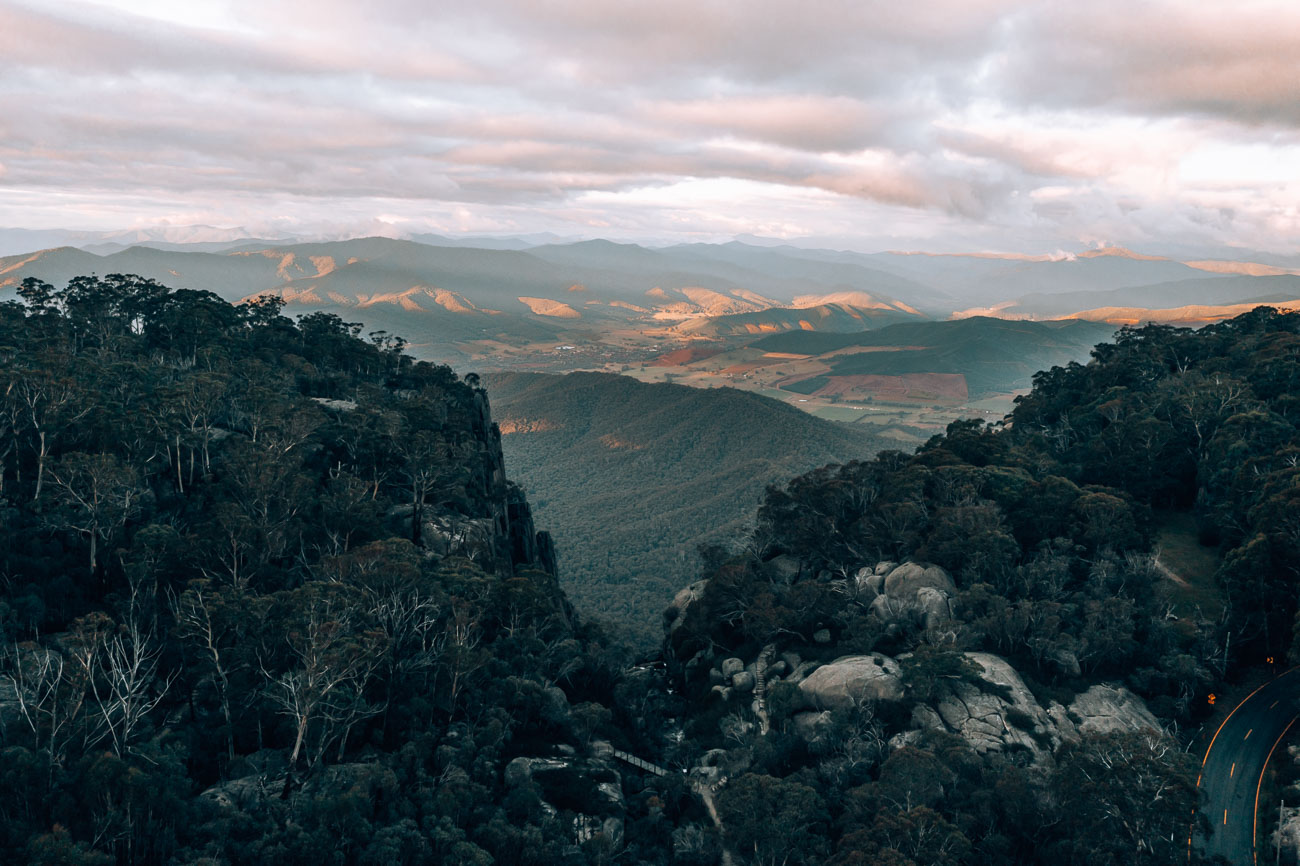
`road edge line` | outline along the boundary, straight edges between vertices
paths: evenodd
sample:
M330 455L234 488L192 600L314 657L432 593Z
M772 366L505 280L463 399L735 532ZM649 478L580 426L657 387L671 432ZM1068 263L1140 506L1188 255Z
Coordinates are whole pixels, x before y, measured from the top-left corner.
M1252 834L1252 860L1257 864L1258 803L1263 777L1271 760L1272 755L1287 733L1300 717L1300 715L1293 717L1274 743L1267 756L1261 771L1257 784L1253 815Z

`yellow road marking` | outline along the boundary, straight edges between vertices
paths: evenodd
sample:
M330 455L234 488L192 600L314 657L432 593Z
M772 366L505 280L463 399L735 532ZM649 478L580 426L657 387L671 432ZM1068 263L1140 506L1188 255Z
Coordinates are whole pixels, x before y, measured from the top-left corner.
M1254 823L1252 829L1252 854L1257 863L1257 853L1254 849L1256 845L1256 835L1258 824L1258 802L1264 774L1273 753L1284 737L1300 716L1296 716L1291 719L1271 748L1261 771L1257 785L1254 808Z
M1253 731L1253 728L1248 730L1243 740L1248 740L1249 737Z
M1269 707L1269 709L1272 709L1277 706L1277 705L1280 701L1280 698L1279 700L1275 700Z
M1224 812L1223 824L1226 825L1227 823L1227 819L1228 813L1227 809L1225 809Z
M1290 668L1269 681L1258 686L1232 709L1219 725L1207 746L1202 762L1202 768L1206 763L1219 734L1238 709L1251 699L1254 695L1267 686L1300 669L1300 665ZM1189 863L1191 858L1194 827L1189 833ZM1201 776L1198 775L1197 787L1199 788L1201 783Z
M1230 770L1230 778L1234 777L1235 771L1235 762L1233 762L1231 767Z
M1264 688L1268 685L1279 680L1283 677L1292 673L1297 670L1300 666L1294 666L1268 682L1260 685L1238 703L1218 727L1209 744L1202 762L1202 767L1206 762L1219 733L1239 708L1252 698L1256 693Z

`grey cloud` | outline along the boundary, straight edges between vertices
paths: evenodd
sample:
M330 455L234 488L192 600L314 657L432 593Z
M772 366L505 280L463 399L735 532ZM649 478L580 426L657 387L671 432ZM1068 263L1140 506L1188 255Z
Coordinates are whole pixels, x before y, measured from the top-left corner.
M644 121L663 126L682 128L700 134L729 135L777 144L796 149L845 152L862 149L880 141L886 131L890 117L888 111L848 97L832 97L809 94L771 94L655 103L647 106L639 113Z
M1069 177L1090 177L1094 174L1063 163L1056 152L1019 146L978 134L960 130L942 130L935 136L940 145L970 156L992 160L1026 175L1042 178Z
M696 80L700 74L754 83L815 82L853 94L875 90L879 83L980 55L999 16L1011 3L952 0L923 4L852 0L819 3L815 7L785 2L725 0L662 0L653 4L588 0L542 3L519 0L515 2L489 2L478 7L514 31L525 33L537 52L556 52L575 61L577 69L639 85L648 73L666 80L681 76Z
M1199 114L1220 116L1253 124L1300 124L1300 26L1295 5L1289 2L1198 3L1152 2L1135 4L1112 0L1086 4L1058 2L1040 6L1017 18L1011 33L1018 50L1008 52L998 69L999 84L1016 100L1043 106L1114 107L1140 114L1174 115Z
M559 216L585 224L643 226L651 215L578 204L583 196L728 177L772 186L773 197L807 191L837 195L846 228L865 217L981 234L984 222L1009 232L1158 234L1160 221L1189 232L1278 232L1276 194L1235 192L1239 205L1231 215L1183 190L1135 192L1116 179L1115 153L1090 154L1085 140L1066 153L1052 134L1053 112L1101 127L1123 114L1182 119L1188 133L1216 140L1259 140L1258 123L1300 125L1300 28L1297 13L1207 12L1196 4L1068 5L1060 0L941 0L925 3L831 0L813 5L763 1L480 0L475 2L304 0L239 5L239 19L251 32L193 29L70 3L52 9L0 0L0 192L60 189L132 196L147 190L167 209L180 201L238 201L242 210L286 195L297 201L428 204L429 212L468 208L480 222L561 225ZM708 214L709 225L776 225L789 213L826 225L832 217L773 205L772 214L744 213L740 204L735 215ZM1062 188L1058 197L1034 197L1046 183ZM969 112L986 112L985 122L966 127ZM1006 119L1037 134L1016 135Z

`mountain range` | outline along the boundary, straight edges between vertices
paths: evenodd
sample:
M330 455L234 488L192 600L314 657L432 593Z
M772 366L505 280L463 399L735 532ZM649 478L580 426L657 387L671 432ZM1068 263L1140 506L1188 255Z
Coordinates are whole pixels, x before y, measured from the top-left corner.
M512 369L620 369L705 340L721 352L780 331L853 333L901 323L977 316L1027 320L1082 319L1118 325L1152 320L1186 325L1220 320L1262 303L1284 307L1300 305L1300 269L1291 261L1172 259L1113 248L1050 257L991 254L860 253L752 243L686 244L657 248L600 240L569 242L549 236L457 239L427 234L406 240L378 237L316 242L244 238L175 227L160 237L86 235L82 247L62 246L0 258L0 298L10 294L29 276L60 285L81 274L131 273L171 286L209 290L232 302L269 294L283 299L289 314L323 311L361 324L368 330L403 334L419 356L481 371ZM58 233L7 234L6 242L52 240Z

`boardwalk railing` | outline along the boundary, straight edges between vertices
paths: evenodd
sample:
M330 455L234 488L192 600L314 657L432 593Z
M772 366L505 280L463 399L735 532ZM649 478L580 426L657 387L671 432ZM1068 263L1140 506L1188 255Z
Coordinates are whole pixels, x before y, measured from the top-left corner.
M629 753L614 748L613 753L614 757L626 763L652 773L658 776L667 776L669 771Z

